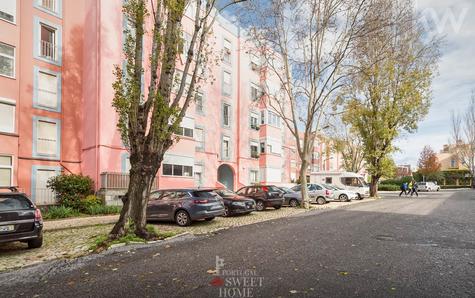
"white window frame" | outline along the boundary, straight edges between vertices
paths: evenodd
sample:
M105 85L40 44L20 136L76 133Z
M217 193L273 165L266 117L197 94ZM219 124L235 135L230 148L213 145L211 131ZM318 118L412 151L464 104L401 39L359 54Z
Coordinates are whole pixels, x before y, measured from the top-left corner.
M232 44L230 40L226 38L223 38L223 62L229 65L233 64L232 63ZM226 60L225 57L229 57L229 60ZM227 45L228 43L229 47Z
M221 139L221 159L224 160L230 160L232 155L232 150L231 139L229 136L223 135ZM228 146L228 151L226 156L225 152L225 141L227 142Z
M14 134L16 130L16 102L13 100L8 99L0 97L0 104L4 105L13 106L13 117L11 125L12 129L11 131L0 131L1 132L5 133L9 133Z
M232 80L233 80L232 76L232 72L228 70L223 70L222 75L222 94L229 97L230 96L232 95ZM229 74L230 81L229 85L225 83L224 76L225 78L225 73L228 74ZM226 88L224 87L227 86Z
M195 92L195 112L201 115L204 115L205 113L204 106L205 100L205 96L203 91L199 90ZM197 95L200 95L201 97L201 109L199 109L199 106L197 101L196 98Z
M181 177L190 178L194 178L194 166L187 165L175 164L166 163L166 166L167 165L171 165L172 167L172 175L164 174L164 167L163 165L162 168L162 176L169 177ZM175 166L181 166L182 168L182 175L174 175L174 170ZM184 168L184 167L191 167L191 176L183 175L185 173ZM163 164L164 165L165 165L165 163Z
M226 128L230 128L231 126L232 118L232 107L230 103L224 102L222 104L222 126ZM227 119L226 118L225 111L227 107L228 112L227 113ZM225 119L226 121L227 120L227 124L226 123Z
M259 183L259 170L254 169L250 169L249 174L249 184L254 184ZM255 179L254 182L252 178L253 174L252 176L253 172L255 175Z
M59 119L55 119L51 118L34 116L33 119L33 145L32 147L33 151L32 156L36 158L50 159L55 160L59 160L61 155L61 120ZM53 123L57 124L56 125L57 134L56 143L56 154L48 154L38 153L37 150L37 135L38 123L39 121L43 121Z
M250 85L250 100L254 102L259 100L262 94L261 92L261 88L256 84L251 82ZM253 89L257 90L256 91L256 97L254 97L253 93Z
M13 176L14 162L14 157L13 155L5 154L0 154L1 157L9 157L11 161L11 162L10 166L2 165L0 163L0 169L6 169L10 170L10 185L0 185L0 187L3 186L12 186L13 184L13 180L14 174Z
M48 69L41 68L34 66L34 78L33 101L33 106L34 108L46 110L54 112L61 112L62 90L62 82L61 73L59 72L52 71ZM56 76L57 80L56 99L57 104L56 108L47 107L40 104L38 99L39 81L39 73L41 72L50 75Z
M33 6L37 9L54 16L60 18L62 18L62 0L53 0L56 2L55 9L56 10L51 10L48 8L42 5L42 0L34 0L33 2Z
M0 53L0 56L12 59L13 61L13 75L11 76L4 74L0 73L0 76L15 79L16 75L16 47L12 45L6 43L0 42L0 43L9 47L13 48L13 56L8 55L6 54Z
M33 54L34 58L43 61L59 66L62 66L62 29L61 25L53 23L38 17L34 17L34 27L33 42L34 40L33 47ZM56 51L54 59L49 58L41 55L41 28L42 24L55 30L55 45Z
M202 140L199 140L196 138L198 134L194 133L194 135L196 143L195 150L198 151L205 151L205 128L201 126L195 126L195 130L201 130L202 132Z
M7 22L7 23L16 24L17 16L16 17L17 11L16 0L10 0L12 4L13 3L14 3L15 9L15 10L12 16L13 16L13 20L11 21L4 18L1 18L0 16L0 20ZM7 0L1 0L2 2L5 1L9 1ZM0 10L0 12L6 12L1 10Z

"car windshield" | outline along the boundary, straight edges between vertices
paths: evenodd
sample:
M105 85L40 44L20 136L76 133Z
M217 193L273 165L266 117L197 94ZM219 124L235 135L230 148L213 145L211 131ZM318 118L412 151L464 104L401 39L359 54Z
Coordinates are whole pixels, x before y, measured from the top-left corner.
M216 193L208 190L209 191L195 191L191 192L191 193L193 197L206 198L211 198L216 196Z
M292 193L295 192L291 189L287 187L280 187L280 189L287 193Z
M18 195L13 195L15 196L0 196L0 211L21 210L31 209L31 204L27 199L23 197Z
M268 190L268 191L277 192L282 192L282 190L275 186L267 186Z

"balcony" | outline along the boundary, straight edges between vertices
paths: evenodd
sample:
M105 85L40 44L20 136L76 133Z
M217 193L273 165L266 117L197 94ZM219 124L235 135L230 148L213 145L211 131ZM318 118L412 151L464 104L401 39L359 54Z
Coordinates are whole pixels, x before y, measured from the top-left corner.
M40 43L40 56L47 59L51 60L56 61L56 52L57 52L55 44L44 40L41 40Z
M128 188L129 184L129 175L130 174L126 173L105 172L101 174L101 187L102 189L111 190L123 190ZM158 178L156 177L153 182L152 189L153 190L157 190L159 187Z

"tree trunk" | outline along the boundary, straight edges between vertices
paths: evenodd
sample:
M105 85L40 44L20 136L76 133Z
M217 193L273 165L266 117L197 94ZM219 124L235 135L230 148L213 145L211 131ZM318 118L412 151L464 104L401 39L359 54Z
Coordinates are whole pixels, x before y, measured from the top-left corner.
M302 199L301 206L304 208L308 209L310 205L308 190L307 185L307 178L306 176L307 172L308 162L304 160L302 160L302 162L300 170L300 177L301 189Z
M475 175L473 174L472 173L472 177L471 188L474 189L475 189Z
M134 233L141 238L147 238L148 234L146 228L146 223L145 212L148 199L149 191L151 185L150 182L149 175L142 170L142 166L140 163L132 166L129 176L129 184L127 192L123 199L123 205L119 219L112 230L109 237L112 239L116 239L124 236L127 232L128 227L126 225L130 219L134 229Z
M370 197L378 197L378 183L380 178L381 177L372 175L371 177L370 188Z

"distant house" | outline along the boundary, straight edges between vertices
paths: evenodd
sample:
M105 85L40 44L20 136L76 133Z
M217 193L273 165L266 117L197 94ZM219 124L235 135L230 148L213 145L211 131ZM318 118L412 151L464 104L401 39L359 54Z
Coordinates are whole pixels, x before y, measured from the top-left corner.
M468 170L468 168L463 164L462 163L457 156L456 152L456 148L459 146L466 146L465 144L459 143L457 144L448 144L444 145L442 150L437 155L438 160L441 165L441 171L460 170Z
M396 169L396 178L400 178L408 176L412 176L412 174L411 165L398 165Z

